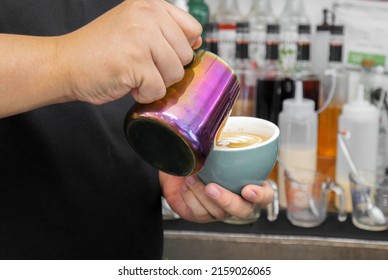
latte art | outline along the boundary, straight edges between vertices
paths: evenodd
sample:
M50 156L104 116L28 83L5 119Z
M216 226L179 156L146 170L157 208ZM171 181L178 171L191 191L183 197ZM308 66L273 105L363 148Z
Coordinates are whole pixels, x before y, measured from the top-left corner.
M243 133L238 133L234 132L226 133L222 132L218 139L216 143L216 146L222 147L235 148L240 148L260 143L268 139L268 137L256 135L255 134Z

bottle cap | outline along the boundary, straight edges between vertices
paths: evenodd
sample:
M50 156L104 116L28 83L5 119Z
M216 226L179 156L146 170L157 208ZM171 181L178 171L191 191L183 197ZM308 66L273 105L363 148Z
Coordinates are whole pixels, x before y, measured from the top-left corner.
M330 31L331 27L330 23L329 25L327 21L327 16L329 11L326 9L324 9L323 12L323 23L317 26L317 31Z
M283 101L283 112L292 116L293 117L303 117L315 114L315 110L314 109L315 105L313 100L303 98L303 84L301 80L296 80L295 83L295 94L294 98L287 99Z

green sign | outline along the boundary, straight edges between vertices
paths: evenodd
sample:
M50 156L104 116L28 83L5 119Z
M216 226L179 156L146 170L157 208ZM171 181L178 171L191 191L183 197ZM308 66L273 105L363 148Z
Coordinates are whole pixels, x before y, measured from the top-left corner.
M358 52L351 51L348 55L348 63L351 64L357 65L361 65L362 61L367 59L368 60L373 60L377 66L378 65L385 66L385 62L386 58L385 55L374 54Z

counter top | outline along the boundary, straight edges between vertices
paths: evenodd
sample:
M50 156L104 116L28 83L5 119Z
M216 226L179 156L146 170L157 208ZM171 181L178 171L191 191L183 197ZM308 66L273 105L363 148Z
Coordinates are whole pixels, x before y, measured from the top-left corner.
M352 224L350 215L345 222L338 222L335 213L329 213L325 222L317 228L303 228L294 226L287 220L285 212L281 211L278 218L275 222L269 222L263 213L257 222L247 225L233 225L221 222L201 224L189 222L181 219L164 221L165 235L165 258L170 259L383 259L388 260L388 231L375 232L358 229Z

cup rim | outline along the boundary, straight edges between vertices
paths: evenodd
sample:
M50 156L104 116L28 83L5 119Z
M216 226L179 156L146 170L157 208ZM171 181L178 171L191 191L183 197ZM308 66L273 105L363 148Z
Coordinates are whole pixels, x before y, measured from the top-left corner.
M262 118L247 116L229 116L228 120L225 122L228 122L230 118L237 119L248 119L252 120L253 119L258 120L263 123L264 123L273 129L274 129L274 133L266 140L259 143L253 144L248 146L236 148L231 148L216 146L215 141L216 143L216 138L213 143L214 149L216 151L221 151L236 152L245 150L249 150L263 146L265 146L273 142L278 138L280 134L280 130L277 125L269 121Z

